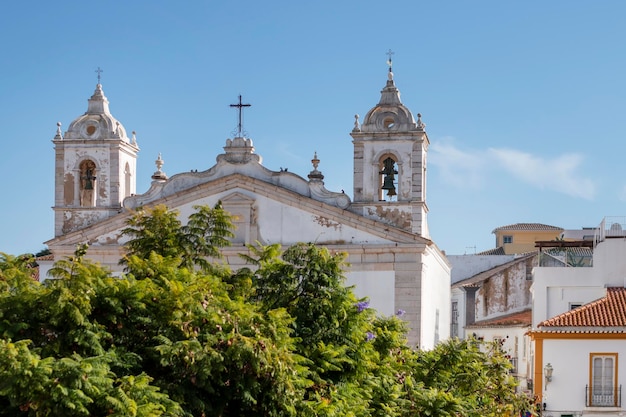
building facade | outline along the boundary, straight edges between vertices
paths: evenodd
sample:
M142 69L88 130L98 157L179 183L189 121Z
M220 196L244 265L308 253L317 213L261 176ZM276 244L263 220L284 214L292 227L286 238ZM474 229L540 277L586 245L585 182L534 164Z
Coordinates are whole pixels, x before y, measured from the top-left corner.
M621 224L606 218L596 230L593 241L593 258L591 262L580 267L572 267L565 264L558 266L539 266L534 269L532 291L533 298L532 339L534 394L544 409L544 415L563 416L626 416L626 409L622 401L622 380L625 370L623 357L626 351L626 260L623 255L626 251L626 241Z
M472 338L487 342L498 342L512 364L512 372L518 381L520 392L529 392L532 385L532 376L530 363L530 340L527 333L531 325L531 297L530 293L532 270L537 261L537 252L520 255L466 255L449 257L453 267L453 278L451 300L451 337Z
M499 227L493 230L496 237L495 248L502 248L504 254L514 254L525 253L535 251L535 242L540 241L547 241L559 239L564 231L562 228L538 223L518 223Z
M87 113L73 121L65 135L59 128L54 139L56 160L55 211L55 237L46 243L55 260L71 255L78 243L89 243L87 256L119 272L118 262L124 251L124 238L120 233L134 209L162 204L179 211L183 222L192 212L195 205L214 205L221 200L224 208L235 216L237 229L232 246L223 250L226 261L235 269L246 266L239 254L246 251L246 244L280 244L284 247L300 242L315 242L335 252L345 252L350 266L346 273L348 284L354 285L358 296L367 297L380 314L391 315L401 310L410 327L409 343L422 348L430 348L449 335L450 311L450 263L430 238L428 230L426 195L426 164L429 141L420 115L415 119L407 107L403 105L390 67L379 103L369 110L361 122L356 115L351 133L353 141L354 187L352 200L346 193L330 191L325 188L317 154L312 159L312 169L306 178L287 171L273 171L264 167L251 139L241 133L226 141L223 154L218 155L216 164L203 171L179 173L169 177L162 171L163 161L160 154L150 189L140 195L135 192L137 154L138 148L134 135L128 138L122 125L112 117L100 83L90 100ZM43 277L51 261L41 263Z

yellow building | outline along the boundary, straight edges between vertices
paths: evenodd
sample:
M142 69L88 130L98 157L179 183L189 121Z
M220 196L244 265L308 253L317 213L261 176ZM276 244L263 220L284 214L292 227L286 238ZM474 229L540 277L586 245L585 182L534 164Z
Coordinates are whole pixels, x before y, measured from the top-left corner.
M536 223L517 223L494 229L492 233L496 234L496 248L502 248L505 254L514 254L531 252L536 250L535 246L535 242L540 241L548 241L560 238L564 230L559 227Z

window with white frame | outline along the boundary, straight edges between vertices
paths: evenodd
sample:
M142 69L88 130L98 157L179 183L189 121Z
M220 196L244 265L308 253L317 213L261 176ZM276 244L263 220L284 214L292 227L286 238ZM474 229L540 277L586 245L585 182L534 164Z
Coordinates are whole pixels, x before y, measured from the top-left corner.
M458 306L458 301L452 301L451 304L451 325L450 336L453 337L457 337L459 336L458 327L458 319L459 315Z
M617 353L590 353L591 367L589 401L589 406L604 407L613 407L617 405L617 386L616 375Z
M513 242L513 236L511 235L504 235L503 238L503 244L509 244Z

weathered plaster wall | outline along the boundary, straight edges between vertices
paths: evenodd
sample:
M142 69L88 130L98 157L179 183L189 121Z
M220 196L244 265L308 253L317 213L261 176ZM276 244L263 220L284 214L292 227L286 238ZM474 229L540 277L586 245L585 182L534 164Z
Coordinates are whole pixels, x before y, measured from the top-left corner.
M490 277L483 282L476 293L476 321L483 320L498 315L506 314L508 312L519 311L531 305L530 288L532 281L526 279L526 263L520 262Z

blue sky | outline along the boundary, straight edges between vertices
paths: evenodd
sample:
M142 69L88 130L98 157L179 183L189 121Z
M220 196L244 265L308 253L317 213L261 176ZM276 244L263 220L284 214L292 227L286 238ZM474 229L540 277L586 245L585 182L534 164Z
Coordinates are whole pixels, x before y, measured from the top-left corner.
M539 222L571 229L598 225L604 216L626 216L626 178L621 172L626 154L624 119L626 112L626 2L620 1L403 1L191 1L111 1L103 2L69 1L14 1L4 5L0 21L0 74L0 173L3 201L0 219L0 251L13 254L39 251L53 235L54 169L53 137L59 120L65 130L73 119L84 113L97 81L96 67L102 67L102 84L113 114L129 132L135 130L141 150L138 165L138 193L147 191L159 151L163 154L165 173L209 169L237 125L237 113L228 106L240 95L253 106L244 112L244 125L266 167L276 170L283 166L304 177L310 172L313 153L317 151L328 190L352 192L352 146L350 134L356 113L362 116L378 101L386 80L386 51L392 48L395 79L405 105L415 113L421 113L430 139L427 198L431 237L448 254L472 253L494 247L493 228L517 222Z

